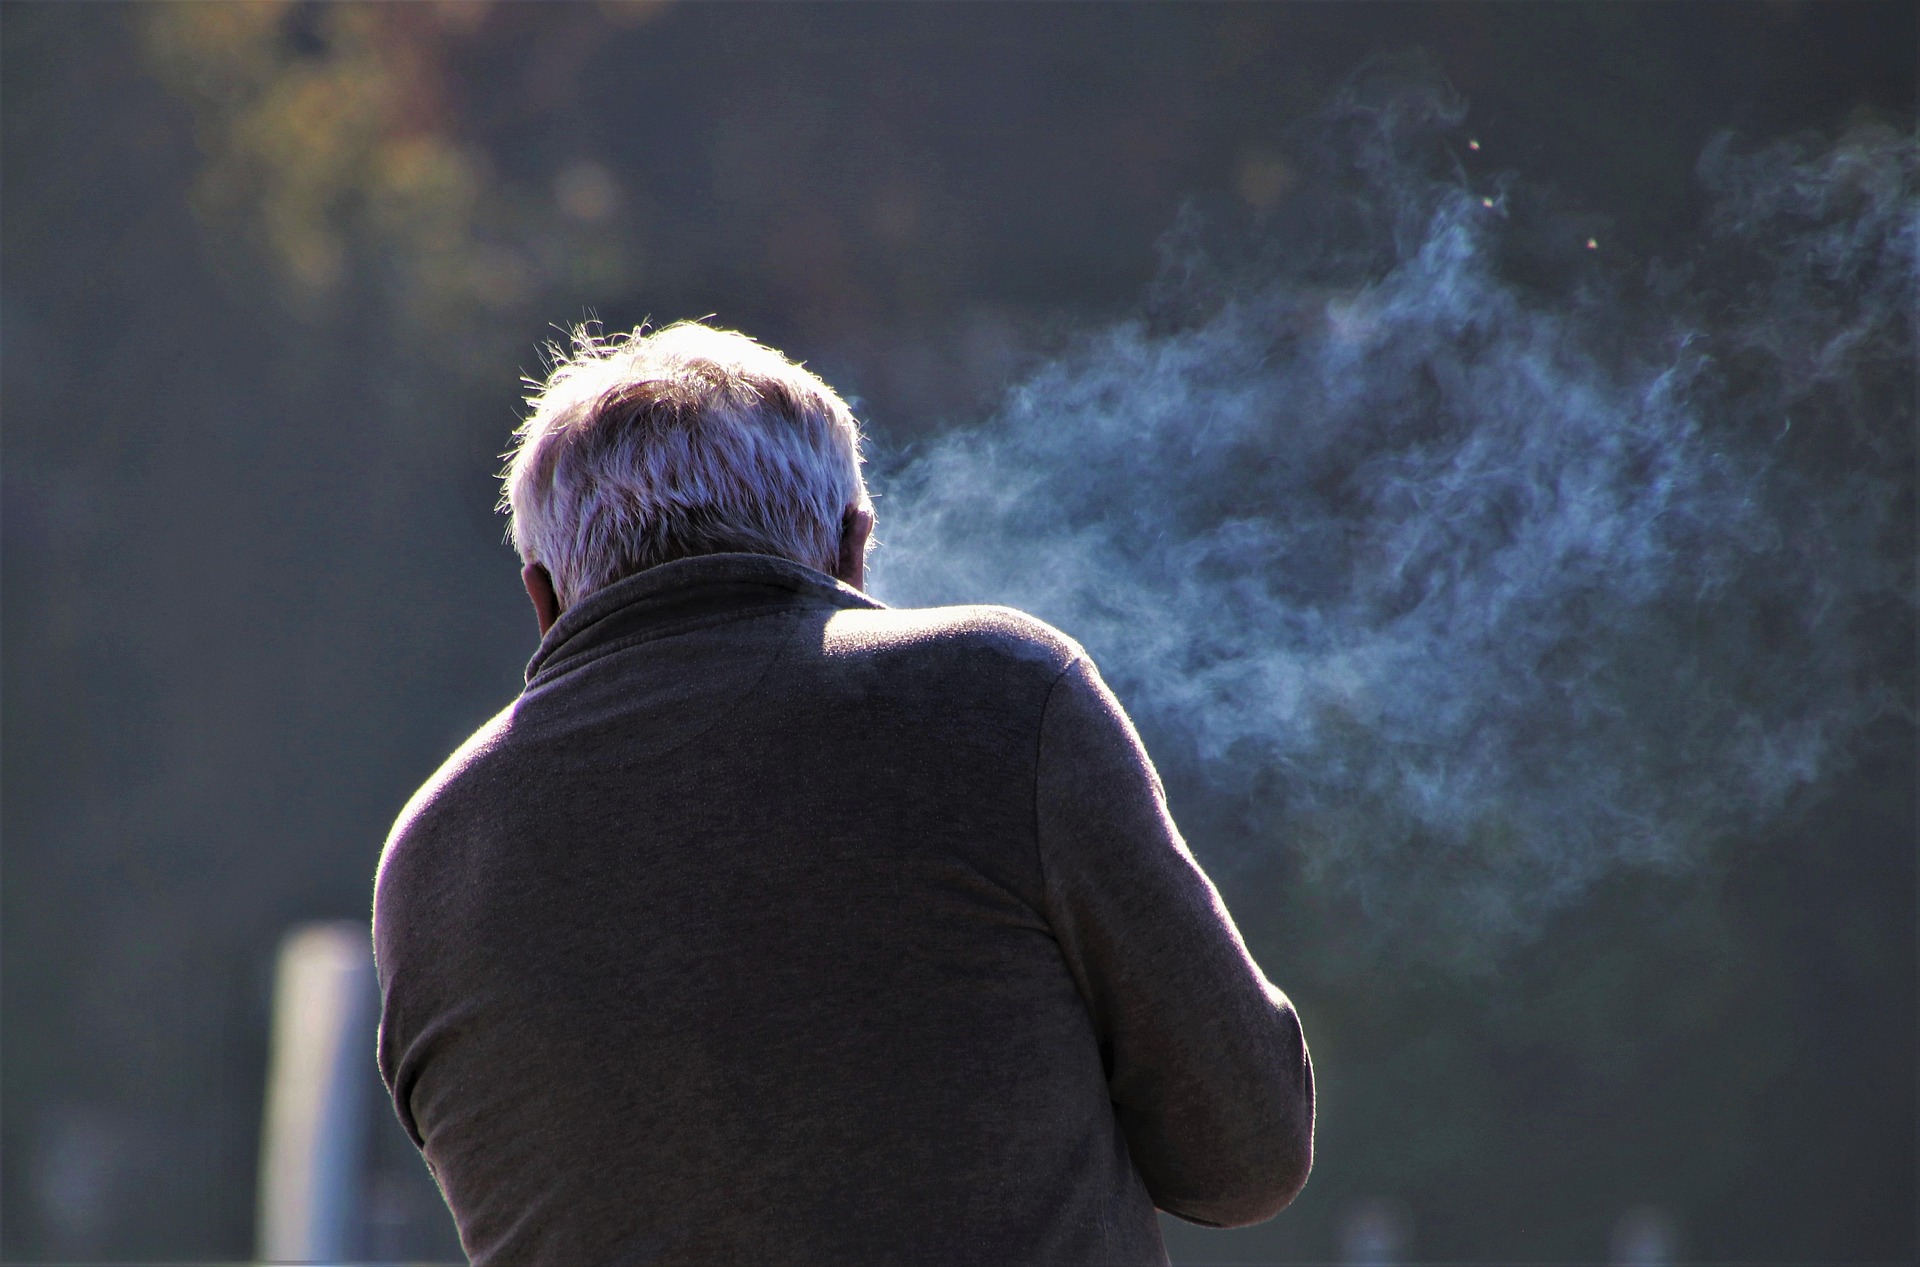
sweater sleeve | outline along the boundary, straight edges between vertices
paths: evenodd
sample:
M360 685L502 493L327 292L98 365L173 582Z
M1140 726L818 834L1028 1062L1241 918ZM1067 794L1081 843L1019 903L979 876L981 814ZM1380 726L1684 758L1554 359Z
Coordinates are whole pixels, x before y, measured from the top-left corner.
M1081 656L1055 681L1043 715L1036 781L1037 830L1049 921L1085 1000L1106 1062L1111 1100L1136 1168L1158 1208L1195 1223L1233 1227L1269 1218L1287 1205L1306 1181L1312 1154L1313 1092L1311 1064L1295 1010L1255 964L1214 888L1185 845L1167 811L1162 786L1127 716L1088 660Z

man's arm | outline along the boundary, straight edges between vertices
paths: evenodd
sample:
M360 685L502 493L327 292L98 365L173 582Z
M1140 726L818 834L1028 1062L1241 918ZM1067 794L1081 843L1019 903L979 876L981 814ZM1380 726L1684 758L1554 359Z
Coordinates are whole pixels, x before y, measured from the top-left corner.
M1085 999L1107 1063L1111 1099L1134 1163L1157 1207L1194 1222L1227 1227L1260 1221L1284 1209L1304 1184L1312 1161L1313 1071L1292 1005L1253 962L1217 893L1182 841L1167 811L1160 782L1130 722L1089 661L1081 656L1055 682L1043 716L1036 787L1037 825L1049 920Z

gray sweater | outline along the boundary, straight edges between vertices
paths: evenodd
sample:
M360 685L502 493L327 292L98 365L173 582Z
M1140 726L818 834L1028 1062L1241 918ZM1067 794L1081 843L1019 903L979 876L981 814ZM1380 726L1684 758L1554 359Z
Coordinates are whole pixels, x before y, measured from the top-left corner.
M1155 1207L1196 1222L1232 1226L1271 1217L1301 1188L1311 1162L1312 1068L1294 1010L1258 969L1168 816L1159 781L1125 715L1078 645L1042 623L1002 607L892 610L820 573L770 557L733 554L679 560L618 582L562 614L529 667L526 691L451 757L401 813L379 867L373 928L383 1001L377 1058L402 1123L429 1160L474 1263L1164 1263Z

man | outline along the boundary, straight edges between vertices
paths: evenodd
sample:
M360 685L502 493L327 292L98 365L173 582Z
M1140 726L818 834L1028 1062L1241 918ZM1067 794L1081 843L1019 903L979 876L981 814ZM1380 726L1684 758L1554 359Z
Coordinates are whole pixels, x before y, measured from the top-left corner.
M892 610L861 592L872 520L851 413L819 378L740 334L687 323L607 341L583 334L534 399L506 478L506 504L543 638L520 697L462 747L404 809L380 862L373 927L384 1002L378 1059L403 1124L429 1160L474 1263L1164 1263L1155 1207L1209 1226L1258 1222L1288 1204L1311 1162L1312 1071L1293 1008L1259 971L1168 817L1159 781L1121 709L1077 644L1036 620L1000 607Z

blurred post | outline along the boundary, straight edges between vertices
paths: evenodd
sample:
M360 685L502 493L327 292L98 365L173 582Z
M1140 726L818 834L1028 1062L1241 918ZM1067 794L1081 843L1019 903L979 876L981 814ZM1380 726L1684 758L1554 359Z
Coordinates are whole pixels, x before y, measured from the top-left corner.
M374 1049L377 995L368 929L364 924L342 921L295 926L282 941L275 982L270 1061L259 1173L256 1256L265 1263L341 1262L353 1256L361 1220L367 1090Z

